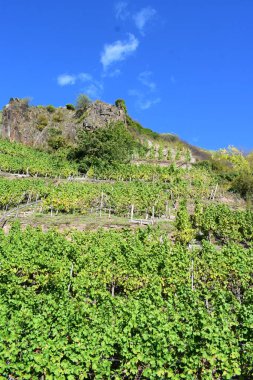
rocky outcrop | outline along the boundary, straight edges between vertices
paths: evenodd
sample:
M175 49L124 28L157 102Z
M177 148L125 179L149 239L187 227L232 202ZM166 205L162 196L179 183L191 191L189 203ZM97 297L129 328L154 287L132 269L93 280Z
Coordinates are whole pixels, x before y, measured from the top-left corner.
M34 107L29 105L24 99L12 98L4 108L2 114L2 129L1 134L3 138L23 143L27 145L44 148L47 148L50 140L54 136L61 136L61 141L72 144L76 142L78 137L78 131L83 128L90 130L107 126L113 123L120 122L125 122L125 111L115 106L100 101L96 101L88 106L85 112L66 109L65 107L55 108L51 106L47 107L41 106Z
M125 124L125 114L124 110L116 107L116 106L104 103L105 102L97 101L90 105L84 115L83 126L85 128L91 130L107 126L113 122L118 122L123 121Z

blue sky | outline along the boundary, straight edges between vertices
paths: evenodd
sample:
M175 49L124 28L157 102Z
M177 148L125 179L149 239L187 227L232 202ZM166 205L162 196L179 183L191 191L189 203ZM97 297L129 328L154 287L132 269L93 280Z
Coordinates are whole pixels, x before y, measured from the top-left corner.
M0 107L4 106L11 97L32 97L32 104L52 104L57 106L75 102L79 93L86 93L93 99L100 99L113 104L117 98L125 99L130 115L145 126L159 132L172 132L191 143L209 149L215 149L231 145L247 150L253 147L253 0L136 0L122 1L98 0L94 1L76 0L0 0L1 17L0 30L0 85Z

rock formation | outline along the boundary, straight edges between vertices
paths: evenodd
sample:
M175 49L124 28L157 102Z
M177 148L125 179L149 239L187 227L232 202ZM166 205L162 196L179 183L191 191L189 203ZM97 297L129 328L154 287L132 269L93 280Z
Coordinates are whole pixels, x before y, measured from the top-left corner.
M32 146L46 148L51 136L61 136L62 140L73 145L77 139L79 130L83 128L90 130L107 126L113 123L120 122L125 122L125 114L124 110L113 105L108 104L101 101L96 101L90 104L85 111L75 111L66 109L65 107L55 108L51 106L47 107L37 106L29 106L25 99L12 98L4 108L2 114L2 129L1 133L2 137L10 140L20 142Z

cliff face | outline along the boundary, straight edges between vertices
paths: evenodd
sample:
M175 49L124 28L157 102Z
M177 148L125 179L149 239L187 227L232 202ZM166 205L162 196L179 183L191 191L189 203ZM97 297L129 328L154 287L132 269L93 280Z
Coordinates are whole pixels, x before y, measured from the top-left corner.
M60 137L63 143L76 143L78 130L83 128L91 130L98 128L104 127L112 123L121 121L125 123L125 112L115 106L99 101L97 101L88 106L85 112L78 112L64 108L45 107L39 106L38 107L28 106L24 99L12 99L4 108L2 114L2 137L14 141L20 142L31 146L47 148L50 140L54 136Z

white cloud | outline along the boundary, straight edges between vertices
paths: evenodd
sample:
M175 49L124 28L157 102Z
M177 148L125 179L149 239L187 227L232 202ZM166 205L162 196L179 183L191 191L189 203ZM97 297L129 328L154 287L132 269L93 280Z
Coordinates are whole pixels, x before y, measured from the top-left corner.
M138 80L151 91L155 91L156 89L156 83L151 79L152 73L151 71L145 71L141 73L140 73L138 77Z
M60 86L72 85L80 83L85 83L85 87L81 90L85 93L90 97L93 98L97 98L101 97L103 90L103 85L101 81L98 81L93 78L91 74L87 73L78 73L80 74L73 75L63 74L58 76L57 81Z
M147 95L140 91L136 90L131 90L128 92L130 96L132 96L136 98L136 107L142 110L146 110L153 106L154 105L160 103L161 99L158 97L150 97L150 95L148 93Z
M78 75L78 79L83 82L90 81L94 80L93 79L91 75L87 73L81 73Z
M76 83L77 77L74 75L64 74L57 76L57 81L60 86L73 85Z
M143 8L137 13L133 16L134 21L136 26L142 35L143 33L144 35L144 30L146 25L156 14L157 13L155 9L150 7L145 7L147 8Z
M129 95L135 97L136 101L135 100L136 107L142 110L146 110L155 105L159 103L160 103L161 99L157 94L157 89L156 84L152 79L152 72L150 71L142 71L138 76L138 80L143 86L142 90L133 89L129 91Z
M77 83L78 82L92 82L93 80L92 76L90 74L86 73L81 73L76 75L62 74L57 77L57 81L60 86L73 85Z
M127 2L123 1L121 1L115 4L115 14L116 18L122 20L126 20L129 16L130 14L127 9L128 5Z
M131 55L137 48L139 44L138 40L133 34L129 34L129 36L128 40L118 40L111 44L106 44L103 51L101 55L101 62L105 70L106 69L112 64L112 63L125 60L127 56Z
M119 77L121 75L121 71L120 69L116 69L112 71L107 71L102 74L102 77L106 77L113 78Z
M103 90L103 86L102 83L96 81L89 83L83 90L83 92L89 96L89 97L94 99L96 98L100 98L102 94Z
M145 99L139 100L139 104L141 109L143 110L147 110L148 109L152 106L157 104L160 103L161 99L160 98L156 98L154 99Z

